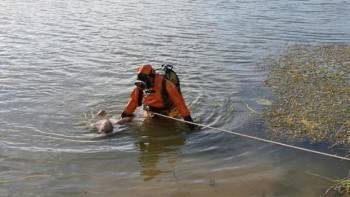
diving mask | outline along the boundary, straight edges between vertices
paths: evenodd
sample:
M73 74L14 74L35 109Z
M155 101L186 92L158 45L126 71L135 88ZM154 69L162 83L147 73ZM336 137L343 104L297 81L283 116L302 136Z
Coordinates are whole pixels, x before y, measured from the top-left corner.
M141 89L143 90L146 89L146 83L140 80L138 80L134 83L135 85L136 86Z
M140 72L137 76L137 80L144 82L145 86L146 89L151 88L152 84L151 76L152 78L152 76L147 74L141 73Z

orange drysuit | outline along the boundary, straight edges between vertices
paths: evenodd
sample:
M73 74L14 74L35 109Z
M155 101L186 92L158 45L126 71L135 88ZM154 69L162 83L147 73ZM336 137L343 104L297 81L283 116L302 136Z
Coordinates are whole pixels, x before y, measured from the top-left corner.
M167 80L162 76L158 74L155 74L154 84L147 92L143 93L141 89L137 87L134 88L130 95L129 101L128 102L124 109L123 114L129 116L133 113L138 106L144 105L149 107L151 111L160 112L161 110L164 114L164 111L171 112L175 107L183 118L189 116L190 113L185 103L184 99L176 87L172 82ZM162 95L162 85L165 84L166 86L165 90L167 91L169 102L171 107L167 109ZM164 115L169 115L168 113ZM165 80L165 83L162 81Z

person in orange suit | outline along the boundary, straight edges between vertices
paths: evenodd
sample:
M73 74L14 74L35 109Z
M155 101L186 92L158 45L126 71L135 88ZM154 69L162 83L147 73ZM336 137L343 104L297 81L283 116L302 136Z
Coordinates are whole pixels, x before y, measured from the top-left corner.
M137 70L137 82L135 83L136 87L132 91L129 99L121 115L122 118L132 117L135 110L139 106L143 105L144 109L149 115L153 112L159 113L165 115L175 117L179 115L186 121L193 122L193 121L187 106L186 105L183 97L179 91L174 84L174 83L166 79L161 75L155 72L151 65L147 64L145 65L141 65ZM196 127L191 124L187 124L192 130Z

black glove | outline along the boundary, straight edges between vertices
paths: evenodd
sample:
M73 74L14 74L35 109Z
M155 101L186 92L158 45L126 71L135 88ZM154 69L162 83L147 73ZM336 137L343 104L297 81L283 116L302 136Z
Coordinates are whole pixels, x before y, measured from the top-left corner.
M185 117L184 116L184 120L192 123L186 123L188 127L192 130L194 130L199 127L196 126L198 125L190 124L193 123L193 120L191 116L189 115Z
M126 113L124 111L121 115L122 118L128 117L132 117L133 116Z

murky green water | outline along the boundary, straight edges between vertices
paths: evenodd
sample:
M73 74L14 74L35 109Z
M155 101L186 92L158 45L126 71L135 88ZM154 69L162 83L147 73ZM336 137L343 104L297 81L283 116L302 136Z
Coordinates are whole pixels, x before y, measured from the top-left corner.
M264 137L265 125L259 115L249 110L246 105L259 112L265 107L257 103L257 99L270 98L270 91L262 85L267 73L257 66L269 55L277 53L287 45L298 43L350 43L350 3L346 1L285 1L186 1L137 1L103 0L99 1L17 0L5 0L0 3L0 196L320 196L331 183L323 177L334 179L346 176L350 167L350 163L254 141L208 129L188 134L186 128L176 122L144 120L141 111L137 111L137 119L129 125L116 128L116 134L108 138L101 138L83 127L84 115L103 109L116 116L120 114L132 88L137 65L144 63L159 65L163 63L174 63L182 83L182 91L195 119L200 122L217 127ZM316 145L300 144L319 150L324 149Z

